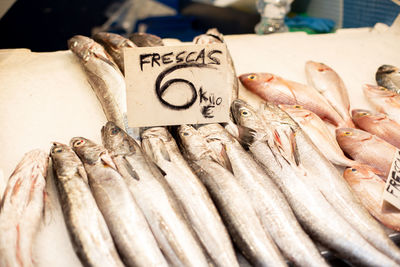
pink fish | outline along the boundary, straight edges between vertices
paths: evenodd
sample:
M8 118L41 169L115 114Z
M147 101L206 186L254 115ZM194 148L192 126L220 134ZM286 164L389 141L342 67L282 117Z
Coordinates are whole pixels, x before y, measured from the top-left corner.
M393 92L385 88L380 86L370 85L364 85L363 87L364 93L368 100L375 109L379 112L387 114L390 118L400 124L400 95Z
M386 226L396 231L400 231L400 211L390 205L383 205L382 200L382 196L385 186L385 182L374 173L375 169L366 165L358 165L345 169L343 176L351 187L353 191L357 196L368 211L379 221Z
M354 123L361 129L369 132L383 139L389 143L400 149L400 124L391 119L386 115L382 113L374 113L370 111L361 109L356 109L352 111L352 115Z
M319 63L311 61L307 61L305 66L305 70L308 84L316 89L320 93L324 96L329 103L347 123L347 127L354 127L351 118L349 111L350 109L350 103L348 93L343 81L337 73L331 68L323 63Z
M320 117L336 126L345 127L346 123L342 118L330 105L325 98L312 88L296 82L287 80L275 75L267 73L249 73L239 76L240 81L245 87L247 89L254 93L263 99L274 104L301 105L317 114Z
M375 168L379 171L378 175L385 180L388 176L397 148L380 138L367 132L361 130L350 128L342 128L340 129L336 129L336 138L342 150L359 163L369 165Z

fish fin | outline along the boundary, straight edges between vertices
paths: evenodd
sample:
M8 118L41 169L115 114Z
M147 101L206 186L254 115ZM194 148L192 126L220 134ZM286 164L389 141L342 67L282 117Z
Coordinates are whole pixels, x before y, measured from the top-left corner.
M247 146L249 146L254 142L256 134L256 131L250 128L243 126L238 126L238 140L243 144Z
M105 57L99 53L93 52L92 52L95 57L103 61L119 71L120 71L118 66L117 66L115 62L114 62L110 59L106 57Z
M229 157L227 153L227 148L226 144L222 143L220 144L222 144L221 155L224 159L225 167L227 169L233 174L234 173L233 170L232 165L230 161Z
M300 156L297 145L295 136L296 134L294 130L292 128L292 131L290 135L290 140L292 147L292 154L294 158L297 167L298 166L300 165Z
M165 171L156 164L153 165L160 171L160 173L164 176L166 176L167 175Z
M163 158L168 161L171 162L171 158L170 158L168 150L166 148L165 143L161 140L160 139L161 143L159 147L160 148L160 152Z
M108 153L106 152L104 152L100 154L100 158L102 162L105 166L110 167L116 170L117 170L117 168L114 163L112 159Z
M138 181L140 180L139 176L132 166L126 158L124 155L123 160L123 166L124 168L131 177Z

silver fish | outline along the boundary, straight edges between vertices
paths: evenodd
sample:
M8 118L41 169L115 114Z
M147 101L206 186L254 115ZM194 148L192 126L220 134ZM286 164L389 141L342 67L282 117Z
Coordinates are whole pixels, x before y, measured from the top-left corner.
M129 48L136 47L136 45L130 40L118 34L112 33L103 32L99 32L93 36L93 39L104 47L108 53L113 59L118 66L122 73L124 74L124 64L123 49L125 48Z
M239 266L235 256L232 244L226 229L206 189L181 155L179 149L170 133L163 127L156 127L145 130L142 134L142 147L144 151L166 175L164 177L183 207L194 230L216 266Z
M286 263L270 236L264 229L256 213L246 192L236 180L231 173L214 160L216 157L208 147L207 143L193 127L184 125L178 127L180 142L185 152L184 154L199 177L207 188L215 203L231 235L233 240L244 256L255 266L286 266Z
M378 69L376 73L376 78L377 84L390 90L400 95L400 69L397 67L390 65L383 65L378 68Z
M184 212L178 203L160 171L142 151L140 147L136 142L117 126L113 122L108 122L102 129L102 138L104 146L110 151L114 162L125 181L128 187L144 214L148 222L162 252L163 252L169 263L175 266L208 266L207 260L201 248L201 247L184 216Z
M266 103L262 112L264 118L269 117L274 118L278 117L285 125L289 125L294 132L292 145L289 147L295 147L298 161L307 171L313 182L322 193L327 200L343 218L359 232L365 239L382 252L400 263L400 250L388 237L381 226L368 212L362 205L359 200L353 193L350 187L344 178L338 171L312 142L308 137L290 117L287 113Z
M164 46L163 42L161 38L155 35L150 34L146 33L134 33L130 35L129 38L136 46L141 47L147 47Z
M255 112L253 108L241 100L235 100L231 107L234 118L242 129L242 139L246 141L253 156L258 160L265 170L285 195L299 221L309 234L325 246L334 250L341 256L351 262L368 266L397 266L397 264L388 257L377 250L360 235L348 222L344 220L327 200L315 183L314 174L303 168L298 160L300 152L293 148L283 148L281 140L286 135L293 140L297 133L290 134L291 128L280 130L275 119L280 117L273 113L277 117L267 123L263 120L265 113L262 117ZM279 109L275 106L270 106L274 109ZM290 124L290 118L285 122ZM291 150L293 155L287 155Z
M105 221L88 186L88 178L82 162L69 146L59 143L54 142L50 153L52 160L56 183L59 194L65 222L76 253L84 266L123 266L113 242L112 237L108 229Z
M230 85L232 93L231 98L229 103L231 103L233 100L238 98L239 88L239 80L238 80L233 60L228 49L227 50L227 60L229 68L229 72L230 74L228 78L229 78L228 84ZM225 43L223 36L216 28L211 28L213 29L210 29L204 34L197 36L192 40L196 44L202 44Z
M246 152L236 139L229 134L224 128L218 124L208 124L197 129L206 139L212 141L217 140L221 145L230 162L235 177L247 192L251 199L254 207L264 227L270 234L286 258L292 262L297 266L328 266L320 254L313 242L303 230L297 220L284 196L276 185L249 153Z
M32 255L32 249L40 224L44 210L44 200L48 159L48 154L41 150L37 149L26 153L18 164L10 177L3 197L0 203L0 266L34 266Z
M165 264L160 251L145 218L124 181L122 177L118 172L114 163L104 147L96 144L90 140L80 137L71 138L70 144L82 161L88 176L90 188L98 206L103 215L117 248L121 255L124 262L127 266L158 266Z
M113 121L120 127L125 129L127 126L127 121L126 114L127 110L126 97L126 87L124 78L118 67L100 44L89 38L81 35L77 35L68 40L68 47L80 60L87 75L88 81L100 102L104 112L108 120Z

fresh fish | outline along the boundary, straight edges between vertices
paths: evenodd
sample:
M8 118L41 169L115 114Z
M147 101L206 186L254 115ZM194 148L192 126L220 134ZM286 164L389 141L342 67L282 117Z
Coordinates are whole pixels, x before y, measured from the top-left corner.
M342 126L347 124L338 113L332 108L324 97L313 89L305 85L292 81L286 80L276 75L267 73L250 73L238 76L244 87L254 93L266 101L276 104L301 105L317 114L322 119L327 121L336 126Z
M156 239L161 250L164 254L170 264L174 266L208 266L207 260L198 241L184 217L184 213L160 171L142 151L140 147L136 142L117 126L113 122L108 122L102 129L102 138L104 146L110 151L114 162L146 218Z
M104 47L108 53L113 59L118 66L122 73L124 74L124 61L123 52L124 48L129 48L136 47L136 45L130 40L118 34L103 32L101 32L94 35L93 39Z
M44 210L44 201L47 169L48 163L48 155L44 151L37 149L26 153L18 164L8 180L7 186L0 204L0 266L34 266L34 260L32 257L32 249L36 235L40 227L40 224Z
M377 84L390 90L398 94L400 94L400 69L394 66L390 65L383 65L378 68L378 69L376 73L376 78Z
M387 115L380 113L372 113L371 111L360 109L354 109L352 113L353 120L358 127L363 130L368 132L381 138L387 142L400 149L400 124L391 119Z
M354 127L350 114L350 102L347 89L346 88L343 81L337 73L333 69L326 65L322 63L318 63L313 61L307 61L305 65L305 71L307 79L308 84L316 89L320 93L322 94L329 103L337 112L343 119L346 123L347 127Z
M142 147L144 151L165 174L164 177L187 214L189 220L194 230L216 266L239 266L227 231L206 189L199 179L194 173L180 153L179 149L170 133L163 127L155 127L145 130L142 134Z
M389 239L381 226L372 217L355 196L341 174L338 171L311 141L291 118L283 111L271 105L265 104L262 113L264 118L269 117L273 119L280 118L276 123L282 127L282 122L285 128L289 125L293 132L293 134L287 138L292 141L292 145L288 147L293 149L295 161L304 168L313 184L317 186L325 198L346 221L354 228L370 243L382 252L394 259L400 263L400 249ZM279 136L280 143L284 144L285 136L281 135Z
M246 192L234 177L232 173L227 170L214 160L216 156L213 153L208 147L207 143L193 127L184 125L178 127L180 141L186 157L203 183L207 188L217 207L237 247L248 260L252 264L256 266L286 266L286 263L270 236L264 229L256 213Z
M87 175L83 165L78 157L69 146L54 142L50 153L52 160L56 183L59 194L65 222L76 253L84 266L124 266L119 257L106 223L89 188Z
M356 163L352 160L348 159L344 154L337 142L335 138L325 124L316 114L311 111L304 109L302 106L296 105L291 106L287 105L279 105L279 107L289 114L292 119L298 123L301 128L308 136L314 144L326 157L330 162L336 165L341 166L351 166Z
M299 152L294 147L292 159L285 154L290 150L280 147L284 132L279 129L274 121L265 123L262 116L258 115L251 106L241 100L235 100L231 107L235 120L242 129L241 139L248 145L250 151L264 168L267 173L279 187L284 194L299 221L309 234L325 246L332 249L344 258L354 263L369 266L397 266L397 264L372 246L343 218L325 197L325 193L320 192L319 185L315 184L315 175L303 167L299 161ZM294 137L299 133L294 131L290 138ZM290 124L290 118L284 118L286 122ZM272 105L271 109L278 109Z
M225 43L223 36L223 34L219 32L216 28L211 28L213 29L210 29L204 34L197 36L192 40L196 44L201 44L203 45L217 43ZM227 50L227 60L229 68L229 72L230 74L228 78L229 78L228 84L230 84L232 93L231 99L229 103L231 103L233 100L238 98L239 89L239 83L234 65L233 59L232 58L228 49Z
M247 192L258 215L264 227L269 233L282 252L285 257L297 266L328 266L320 254L313 242L303 230L299 224L284 196L279 189L252 156L246 152L236 139L229 134L224 128L218 124L208 124L199 128L198 131L208 140L212 141L217 140L221 145L231 164L234 176L241 185Z
M343 128L339 129L336 129L336 137L339 144L343 151L349 155L355 160L360 163L368 165L373 167L379 171L379 175L385 182L388 175L396 152L396 148L382 139L370 133L361 130L350 128Z
M161 38L155 35L150 34L146 33L134 33L130 35L129 38L136 46L141 47L147 47L164 46L163 42Z
M87 173L90 188L98 206L103 215L117 248L121 255L124 262L127 266L159 266L166 263L165 262L144 216L125 183L123 178L118 172L114 163L104 147L96 144L90 140L80 137L76 137L71 139L70 145L82 161Z
M385 182L374 173L374 169L366 165L357 165L346 169L344 172L344 177L362 203L372 215L384 225L396 231L400 231L400 210L389 205L384 205L383 202L382 195L385 189Z
M397 94L385 88L380 86L368 85L364 85L363 89L364 93L368 100L371 104L378 112L387 114L390 118L400 124L400 95Z
M81 35L77 35L68 40L68 47L80 60L87 75L88 81L100 102L107 119L116 123L120 127L125 129L127 126L127 121L126 114L127 110L126 97L126 87L124 78L118 67L100 44L89 38Z

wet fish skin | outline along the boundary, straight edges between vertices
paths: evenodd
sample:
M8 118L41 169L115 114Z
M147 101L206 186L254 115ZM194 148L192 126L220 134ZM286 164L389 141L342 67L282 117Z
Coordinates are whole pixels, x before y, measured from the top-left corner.
M381 265L389 265L394 266L398 265L372 246L345 220L325 197L326 192L322 193L320 184L316 184L315 174L303 167L299 157L298 161L291 159L298 157L305 151L298 151L297 156L289 157L285 154L289 150L281 149L279 139L275 132L277 126L270 123L265 123L263 119L266 114L261 115L255 111L252 107L242 100L235 100L231 106L232 113L239 126L248 131L253 131L252 138L247 138L247 144L250 151L285 195L297 218L307 232L325 246L334 250L344 258L354 263L368 266ZM284 127L292 126L296 127L295 123L290 121L290 117L285 113L283 113ZM272 108L271 112L276 118L276 106L270 105ZM379 258L386 263L380 262ZM281 138L286 137L281 134ZM324 213L324 217L319 215ZM292 153L296 153L294 149ZM297 136L298 132L294 135Z
M80 158L84 166L87 173L90 187L97 204L103 215L117 248L121 255L124 262L127 266L158 266L166 262L157 258L162 258L161 253L154 238L145 218L126 185L123 178L118 172L111 158L104 147L96 144L90 140L80 137L71 138L71 146Z
M179 138L184 154L212 197L231 236L236 245L249 262L256 266L286 266L285 261L278 249L269 235L263 228L246 192L235 179L230 172L213 160L216 157L208 147L207 143L193 127L186 125L180 125L178 129Z
M383 65L378 68L378 69L376 73L376 80L378 85L386 88L400 95L400 69L397 67L390 65Z
M223 36L223 34L219 32L216 28L211 28L204 34L197 36L192 40L196 44L201 44L203 45L217 43L225 43ZM229 102L230 104L233 100L238 98L239 88L239 83L234 65L233 59L232 58L228 49L227 50L227 60L229 67L229 72L230 74L228 83L231 85L232 89L231 88L232 94Z
M104 219L89 188L87 175L83 165L78 157L68 145L54 142L50 154L52 159L55 178L65 222L73 245L80 260L84 266L123 266L113 242L111 235Z
M305 65L305 71L307 79L308 84L314 88L325 97L325 98L329 103L338 113L343 119L346 123L346 127L354 127L349 111L350 109L350 102L347 89L346 88L343 81L337 73L331 68L325 64L312 61L307 61Z
M105 32L99 32L94 35L93 38L96 42L102 45L113 59L118 66L122 73L124 74L124 64L123 49L125 48L129 48L136 47L136 45L130 40L118 34Z
M109 122L101 129L103 143L106 148L111 152L111 156L128 187L145 216L161 250L165 256L169 264L176 266L207 266L208 264L199 243L196 238L184 216L184 212L180 206L171 190L160 171L142 151L139 145L119 127L114 122Z
M36 235L39 229L44 209L44 199L48 161L48 154L41 150L37 149L28 152L24 155L9 178L3 197L0 202L0 266L34 266L32 255L32 249Z
M212 259L216 266L239 266L235 256L232 244L226 229L206 189L195 174L182 156L173 138L165 127L154 127L144 131L141 136L143 150L153 161L157 166L165 172L164 178L174 192L181 205L184 209L192 226L203 245Z
M379 171L379 175L385 182L389 173L392 161L396 152L396 148L382 139L370 133L361 130L349 128L342 128L340 129L336 129L336 138L343 151L349 155L359 163L365 164L373 167Z
M391 119L386 115L382 113L374 113L368 110L360 109L353 109L352 112L352 117L355 124L361 129L377 136L381 138L387 142L400 149L400 124Z
M227 132L218 124L209 124L198 128L199 132L208 140L219 142L227 155L233 170L234 175L241 185L247 192L251 199L254 207L264 227L271 235L285 257L297 266L328 266L320 254L313 242L303 230L297 220L285 198L279 189L258 163L254 159L251 155L246 152L236 139Z
M134 33L129 36L129 40L131 40L136 46L141 47L149 47L164 46L164 44L161 38L155 35L150 34L146 33Z
M400 95L397 94L385 88L380 86L370 85L366 84L363 87L364 94L370 103L374 108L378 112L387 114L390 118L400 124Z
M114 122L122 128L126 129L127 125L126 111L127 113L126 94L126 87L124 78L118 67L100 44L96 43L93 39L81 35L77 35L68 40L68 47L79 59L87 75L88 81L101 104L103 110L107 119Z
M382 195L385 189L385 182L378 176L374 173L375 169L367 165L355 165L345 170L343 176L352 188L355 193L369 212L378 220L387 227L400 232L400 214L399 210L389 205L384 205L382 202Z
M322 119L327 121L336 126L346 125L346 122L342 118L330 105L325 98L314 89L302 84L292 81L286 80L276 75L268 73L249 73L238 76L245 88L259 96L264 100L274 104L301 105L317 114Z
M325 124L316 114L311 111L305 109L298 105L288 106L290 105L279 105L280 108L290 115L291 118L298 123L301 128L308 136L315 146L319 148L323 154L327 157L330 162L336 165L341 166L350 166L356 163L352 160L348 159L344 154L337 142L335 137L331 133L327 126Z

